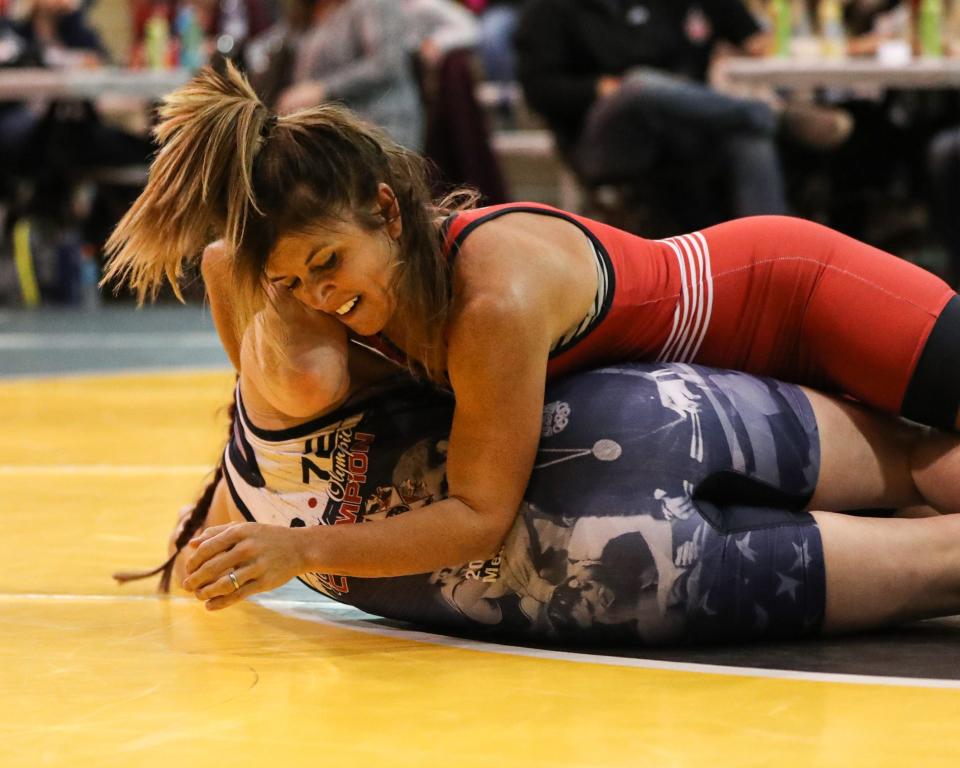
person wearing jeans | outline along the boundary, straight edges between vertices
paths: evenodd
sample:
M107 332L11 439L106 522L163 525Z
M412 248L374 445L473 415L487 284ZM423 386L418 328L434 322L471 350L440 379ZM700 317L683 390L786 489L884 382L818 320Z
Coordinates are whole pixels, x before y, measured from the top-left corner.
M663 191L670 214L682 228L699 228L730 216L786 213L787 203L775 139L779 121L777 113L764 102L733 97L716 91L705 82L709 52L716 40L725 39L747 52L761 52L765 41L759 27L739 0L690 1L686 0L532 0L524 6L517 31L518 73L528 103L546 119L581 179L589 186L661 180L674 192Z
M638 68L629 72L615 92L597 102L588 113L583 131L574 150L575 163L586 183L600 184L614 180L635 178L653 165L656 152L681 164L684 160L709 164L718 153L721 166L726 166L732 212L739 216L786 212L788 208L775 140L778 118L773 109L763 102L727 96L701 83L647 68Z

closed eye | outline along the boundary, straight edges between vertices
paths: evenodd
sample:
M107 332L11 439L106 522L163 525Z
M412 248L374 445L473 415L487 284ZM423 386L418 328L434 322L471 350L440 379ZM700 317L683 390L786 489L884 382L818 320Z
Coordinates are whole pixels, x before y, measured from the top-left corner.
M314 264L310 266L310 272L314 274L325 271L328 271L336 267L339 262L339 257L337 251L331 251L325 260L319 264Z
M310 270L325 270L332 269L340 263L340 255L335 251L330 251L330 255L325 258L322 264L315 264Z

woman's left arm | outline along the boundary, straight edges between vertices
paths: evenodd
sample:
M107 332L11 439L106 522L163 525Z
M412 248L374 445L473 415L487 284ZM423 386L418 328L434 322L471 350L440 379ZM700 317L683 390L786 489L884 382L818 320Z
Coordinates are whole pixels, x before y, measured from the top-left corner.
M512 525L533 467L539 437L550 337L543 299L536 292L505 279L498 294L482 293L465 303L451 323L448 370L457 398L447 459L449 498L393 518L357 525L287 529L250 523L206 530L197 540L187 565L186 587L214 608L222 608L306 572L363 577L387 577L421 573L493 556ZM234 593L222 575L243 562L253 577Z
M368 524L310 529L311 538L306 560L309 571L368 577L396 576L434 571L438 568L492 557L511 528L531 474L539 438L549 344L549 337L530 305L524 307L520 296L482 297L466 306L453 323L447 369L457 398L447 456L448 498L389 519Z

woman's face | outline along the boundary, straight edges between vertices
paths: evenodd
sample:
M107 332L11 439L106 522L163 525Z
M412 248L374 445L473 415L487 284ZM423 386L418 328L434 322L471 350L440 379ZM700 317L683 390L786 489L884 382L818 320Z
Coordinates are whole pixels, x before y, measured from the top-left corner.
M369 230L354 221L349 221L314 230L306 234L291 234L280 237L266 264L266 278L271 284L288 291L306 306L333 316L361 337L383 331L393 314L396 304L391 285L398 258L399 217L376 230Z

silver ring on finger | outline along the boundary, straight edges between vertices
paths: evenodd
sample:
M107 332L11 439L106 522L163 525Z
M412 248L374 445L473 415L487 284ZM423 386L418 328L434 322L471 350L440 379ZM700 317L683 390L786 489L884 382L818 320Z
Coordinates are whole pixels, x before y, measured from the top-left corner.
M235 570L231 570L228 574L228 577L233 587L233 591L238 591L241 586L237 576Z

